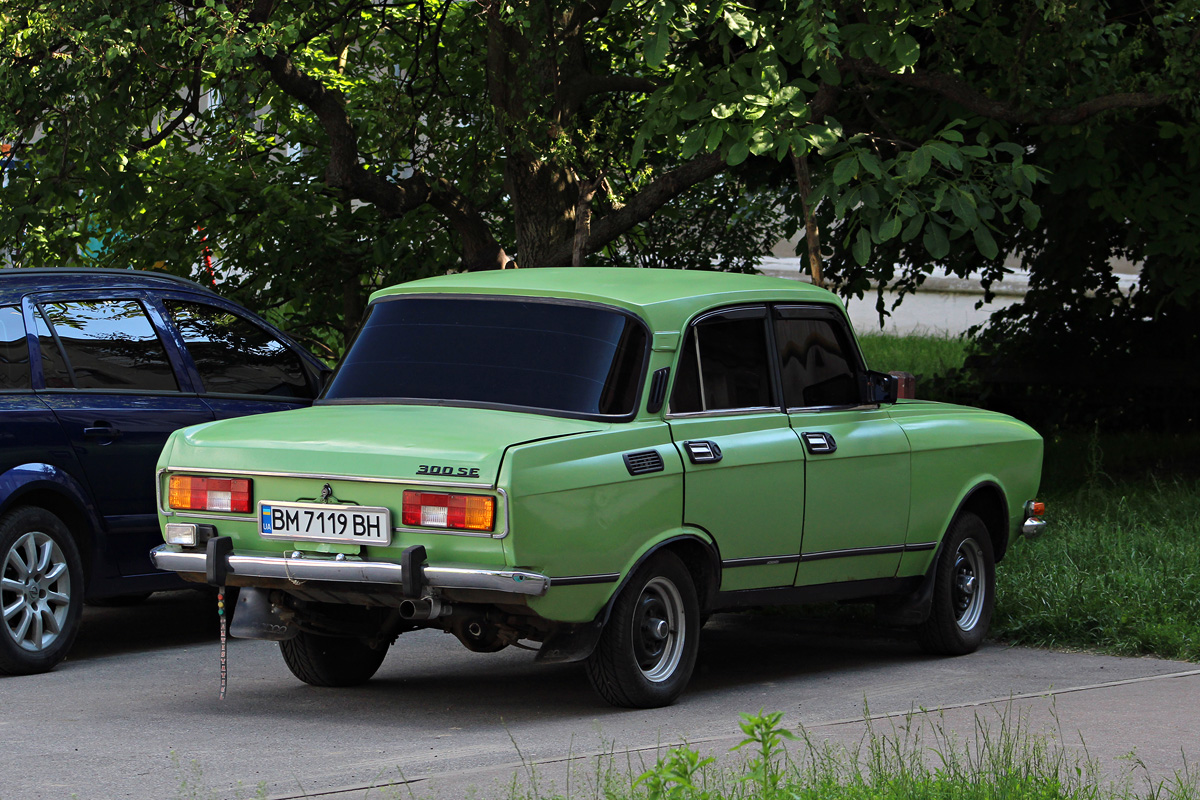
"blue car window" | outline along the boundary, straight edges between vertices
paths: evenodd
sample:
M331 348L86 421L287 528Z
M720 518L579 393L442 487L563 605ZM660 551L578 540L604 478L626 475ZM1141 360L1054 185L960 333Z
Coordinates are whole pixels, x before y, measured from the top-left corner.
M75 387L68 363L54 335L46 322L42 311L39 307L34 315L35 331L38 338L40 360L43 373L44 386L49 389L65 388L69 389Z
M167 354L141 304L134 300L101 300L41 304L41 309L63 349L66 361L64 367L75 388L136 391L178 391L178 386ZM48 388L55 388L46 361L46 353L52 343L43 340L43 368ZM61 382L62 369L58 368L55 382Z
M26 332L20 308L13 306L2 306L0 310L0 391L26 389L31 388L28 348L26 340Z
M217 307L200 303L167 299L164 303L187 346L203 382L205 393L251 395L311 399L313 394L299 357L281 341L250 321Z

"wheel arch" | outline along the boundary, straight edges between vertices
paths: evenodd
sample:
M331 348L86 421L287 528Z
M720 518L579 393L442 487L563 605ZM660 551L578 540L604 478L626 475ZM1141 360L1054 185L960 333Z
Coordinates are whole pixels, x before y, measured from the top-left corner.
M1009 520L1007 496L1002 486L995 479L986 479L977 483L965 493L945 530L964 513L973 513L981 519L988 530L993 548L994 559L998 563L1004 558L1009 542Z
M81 557L86 582L91 573L95 556L97 532L100 528L99 519L82 486L71 476L53 465L32 463L12 468L0 477L0 515L19 507L30 506L38 507L59 518L71 534Z

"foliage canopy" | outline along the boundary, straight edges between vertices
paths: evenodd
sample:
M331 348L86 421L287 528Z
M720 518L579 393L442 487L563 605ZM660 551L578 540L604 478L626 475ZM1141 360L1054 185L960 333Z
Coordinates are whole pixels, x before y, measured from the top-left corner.
M81 261L112 266L154 266L199 276L211 269L237 296L334 342L357 322L370 287L454 268L620 263L707 266L723 254L726 268L747 269L775 231L806 229L813 263L847 293L862 294L883 280L914 288L938 264L960 274L982 270L988 283L1002 276L1004 255L1017 252L1033 266L1039 286L1096 290L1109 254L1146 260L1145 291L1159 302L1200 303L1195 213L1197 32L1195 0L1159 3L1041 0L679 2L675 0L521 1L256 0L252 2L0 0L0 141L5 143L0 243L19 266ZM1073 257L1086 237L1086 261Z

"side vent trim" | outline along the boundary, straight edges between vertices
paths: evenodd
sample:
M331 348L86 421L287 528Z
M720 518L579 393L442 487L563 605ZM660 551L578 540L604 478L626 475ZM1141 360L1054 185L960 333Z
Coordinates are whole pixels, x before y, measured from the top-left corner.
M623 454L623 460L630 475L638 475L662 471L664 470L664 464L661 454L656 450L649 450Z

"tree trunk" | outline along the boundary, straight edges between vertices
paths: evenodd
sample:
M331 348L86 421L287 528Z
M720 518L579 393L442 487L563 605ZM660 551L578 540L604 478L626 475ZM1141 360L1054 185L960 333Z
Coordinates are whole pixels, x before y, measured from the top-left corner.
M788 150L795 171L805 226L805 239L807 247L810 272L813 284L819 287L823 286L822 263L820 252L819 230L815 218L815 208L809 203L812 190L810 175L806 156L797 156L793 150Z
M576 204L579 198L579 187L572 172L526 153L518 153L509 155L505 167L505 179L513 205L517 247L516 259L521 267L539 267L570 266L570 260L561 256L564 251L570 255L576 226Z

